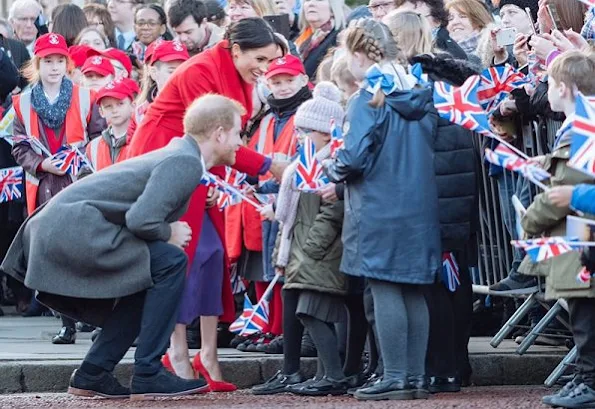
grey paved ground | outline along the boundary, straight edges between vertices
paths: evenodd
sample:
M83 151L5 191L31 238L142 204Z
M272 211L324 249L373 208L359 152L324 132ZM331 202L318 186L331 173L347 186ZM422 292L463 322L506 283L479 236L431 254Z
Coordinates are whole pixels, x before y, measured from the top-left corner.
M25 392L62 392L66 390L70 374L79 364L91 344L90 334L79 334L75 345L52 345L50 340L60 327L60 321L53 317L22 318L15 316L0 317L0 394L11 394ZM473 382L477 385L540 385L567 352L567 348L532 347L529 352L523 356L519 356L514 353L517 345L510 341L505 341L497 350L490 347L488 338L473 338L469 344L471 363L474 371ZM282 356L253 353L243 353L233 349L221 349L219 353L225 378L243 388L260 383L272 376L282 366ZM131 375L134 349L131 349L116 370L116 374L122 382L126 383ZM302 359L302 370L307 375L315 373L315 359ZM198 351L192 350L191 356Z
M408 401L360 402L350 397L331 397L305 398L287 394L272 396L254 396L245 391L228 394L216 394L212 393L189 398L181 398L173 400L162 400L146 402L131 402L127 400L109 401L98 399L81 399L62 394L25 394L0 396L0 408L77 408L102 408L115 407L138 408L230 408L245 409L290 408L340 409L361 408L382 409L386 408L403 409L514 409L527 409L548 408L541 401L541 396L551 392L541 387L470 387L460 393L433 395L429 400Z

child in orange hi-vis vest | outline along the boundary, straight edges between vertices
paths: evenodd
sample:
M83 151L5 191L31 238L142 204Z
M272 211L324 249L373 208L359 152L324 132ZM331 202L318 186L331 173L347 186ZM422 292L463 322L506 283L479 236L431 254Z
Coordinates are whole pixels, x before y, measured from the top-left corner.
M297 140L294 123L294 117L298 107L312 97L303 65L299 58L289 54L273 61L265 75L267 87L272 93L266 100L270 110L262 119L258 129L250 140L249 147L262 154L277 160L290 160L296 152ZM271 204L267 198L267 205L261 214L251 205L244 203L226 209L226 243L228 254L232 262L237 261L238 273L247 280L255 281L256 293L258 298L262 297L269 283L276 276L271 259L279 224L273 220L274 214ZM269 324L262 330L263 334L257 334L239 344L238 349L253 350L266 348L269 344L279 352L282 345L283 321L283 304L281 292L282 283L276 283L269 304ZM249 183L258 183L257 192L271 198L278 192L278 183L272 181L272 176L268 173Z
M72 183L76 178L55 166L52 162L51 156L55 154L65 145L81 147L100 134L105 127L105 121L100 117L95 101L95 94L90 90L77 86L66 76L73 66L64 37L53 32L39 37L34 44L34 55L29 65L25 70L25 74L32 88L13 97L13 106L15 110L15 117L13 125L13 137L27 136L15 140L12 153L16 161L26 171L26 190L27 208L29 214ZM56 344L71 344L75 342L76 331L74 320L62 315L62 329L51 341Z
M125 151L127 143L127 132L134 110L134 94L124 81L118 81L109 83L98 91L97 96L97 102L100 108L100 113L107 123L109 127L103 131L100 137L93 140L86 146L86 154L96 172L100 170L122 160L125 156Z

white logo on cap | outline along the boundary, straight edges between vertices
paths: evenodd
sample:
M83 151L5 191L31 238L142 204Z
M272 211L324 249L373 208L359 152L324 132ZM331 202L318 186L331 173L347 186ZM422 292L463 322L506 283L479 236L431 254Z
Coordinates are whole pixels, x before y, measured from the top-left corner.
M59 44L59 39L58 35L54 34L50 34L49 39L49 43L55 45Z
M98 56L94 56L96 57L93 57L91 61L93 65L101 65L102 61L102 58Z
M112 82L108 83L105 87L107 89L114 89L115 87L115 86L114 82Z
M183 51L183 48L180 42L178 41L173 41L173 48L174 50L179 52Z
M276 65L282 65L286 64L286 59L282 57L280 58L278 58L276 62Z

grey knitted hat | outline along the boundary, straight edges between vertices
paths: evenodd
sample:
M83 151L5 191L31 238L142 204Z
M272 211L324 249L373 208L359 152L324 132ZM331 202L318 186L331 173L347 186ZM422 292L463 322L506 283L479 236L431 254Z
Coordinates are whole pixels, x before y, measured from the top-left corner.
M338 127L342 128L345 114L342 106L340 102L342 98L341 92L332 82L324 81L316 85L313 91L313 98L303 103L298 109L295 115L294 122L294 127L326 133L330 133L330 125L331 119L334 119Z

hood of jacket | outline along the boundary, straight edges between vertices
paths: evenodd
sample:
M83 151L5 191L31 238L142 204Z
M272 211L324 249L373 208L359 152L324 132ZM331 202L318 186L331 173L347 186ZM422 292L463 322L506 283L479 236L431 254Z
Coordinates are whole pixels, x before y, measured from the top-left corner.
M414 88L414 89L403 91L397 91L385 96L385 104L391 107L394 111L398 112L400 116L410 121L419 120L425 116L429 111L433 109L433 95L431 89L427 88Z
M465 60L455 59L451 56L447 54L438 54L436 55L424 54L413 57L410 62L412 65L420 62L423 72L429 76L433 81L443 81L455 86L461 86L470 77L479 73L474 64Z

